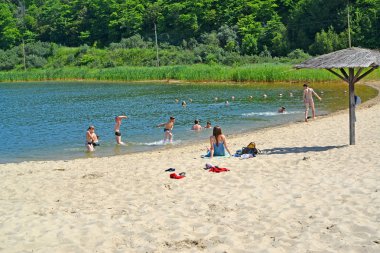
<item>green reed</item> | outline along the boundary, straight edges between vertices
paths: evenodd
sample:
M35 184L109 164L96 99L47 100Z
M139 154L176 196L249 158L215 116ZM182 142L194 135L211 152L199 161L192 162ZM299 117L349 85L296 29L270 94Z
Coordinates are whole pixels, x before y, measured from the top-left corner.
M169 66L157 67L121 67L98 69L84 68L78 67L55 69L37 69L25 71L18 71L0 72L0 81L6 82L19 81L67 80L78 80L121 81L173 80L198 82L205 81L212 81L259 82L269 82L294 81L298 82L307 81L311 82L316 81L328 81L337 80L339 79L326 70L312 69L306 69L296 70L289 64L256 64L232 67L217 65L200 65ZM380 75L377 70L366 79L378 80Z

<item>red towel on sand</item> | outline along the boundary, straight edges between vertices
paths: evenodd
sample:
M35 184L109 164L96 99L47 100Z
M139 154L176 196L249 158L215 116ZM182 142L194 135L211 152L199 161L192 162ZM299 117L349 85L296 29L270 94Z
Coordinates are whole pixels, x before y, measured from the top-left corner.
M171 173L170 176L170 178L175 179L181 179L185 177L186 176L182 176L175 174L177 173Z
M209 172L213 172L217 173L230 171L230 170L226 168L221 168L213 167L209 169Z

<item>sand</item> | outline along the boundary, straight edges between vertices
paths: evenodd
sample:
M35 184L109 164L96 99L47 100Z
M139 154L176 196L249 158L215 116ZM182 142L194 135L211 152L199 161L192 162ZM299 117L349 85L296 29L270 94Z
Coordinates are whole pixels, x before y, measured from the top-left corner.
M357 108L356 145L349 147L348 110L305 123L301 122L228 137L230 149L234 151L254 140L263 153L252 159L227 158L210 160L200 158L208 144L207 140L199 144L150 152L111 157L56 161L12 163L0 165L0 252L336 252L380 252L380 98L361 105ZM230 172L212 173L203 169L206 162L229 168ZM186 178L178 180L169 178L169 173L164 170L170 167L176 168L176 172L186 172Z

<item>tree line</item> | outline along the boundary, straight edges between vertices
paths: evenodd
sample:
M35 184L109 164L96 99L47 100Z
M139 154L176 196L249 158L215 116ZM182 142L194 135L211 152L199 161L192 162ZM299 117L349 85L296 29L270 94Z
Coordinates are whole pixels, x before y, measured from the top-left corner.
M296 50L301 50L308 54L317 55L348 47L349 34L354 46L380 48L380 0L205 0L32 0L0 0L0 63L8 58L16 57L12 50L23 56L24 66L28 61L31 66L44 65L43 59L55 53L53 44L59 47L89 47L95 49L110 51L120 49L136 49L139 55L142 48L146 48L145 53L149 55L146 65L152 65L156 37L160 49L169 52L177 52L179 58L169 58L166 64L187 64L185 58L190 56L188 63L206 63L215 62L224 64L223 59L251 61L253 56L283 57ZM27 50L32 51L35 44L50 43L45 49L38 49L42 55L28 53ZM76 59L77 52L72 55L70 60L85 63L86 59ZM116 63L108 62L111 67ZM87 59L92 62L98 59ZM136 65L144 65L143 61Z

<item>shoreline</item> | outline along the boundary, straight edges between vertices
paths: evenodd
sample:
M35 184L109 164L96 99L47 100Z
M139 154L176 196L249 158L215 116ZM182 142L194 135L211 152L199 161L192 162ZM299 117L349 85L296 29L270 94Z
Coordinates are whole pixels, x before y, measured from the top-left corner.
M380 99L379 95L357 107L356 145L349 146L348 109L306 123L298 122L227 137L231 153L254 140L263 153L252 159L224 158L203 159L199 156L204 153L207 142L155 151L101 158L0 164L1 183L0 188L0 217L2 221L1 250L8 252L158 252L377 252L380 248L380 188L378 184L380 180L380 136L378 132L380 124ZM210 163L231 169L223 173L213 173L204 169L205 163ZM186 177L179 180L169 178L168 168L175 168L177 173L186 172ZM368 84L380 89L380 82Z
M18 161L10 162L0 163L0 165L5 164L16 164L32 162L52 162L80 160L93 159L109 158L128 155L133 155L137 154L154 152L173 149L190 147L199 145L200 142L205 142L204 150L206 150L206 146L210 145L208 144L208 138L201 140L188 140L183 143L175 145L158 146L154 148L141 151L128 151L128 153L102 156L96 157L88 157L92 154L84 155L86 157L65 158L47 159ZM242 135L252 134L272 129L279 128L285 128L294 124L304 123L303 119L295 121L284 123L278 125L262 127L257 129L252 129L237 133L227 134L225 135L229 138L236 138ZM363 82L358 85L370 86L378 91L377 96L365 102L355 110L359 110L366 106L370 107L375 104L380 102L380 90L379 86L375 86L377 82L371 81ZM348 112L348 108L324 114L318 116L319 119L331 117L337 115ZM216 85L224 82L215 82ZM245 82L246 84L250 84L250 82ZM239 149L245 145L244 143Z
M0 164L17 164L31 162L50 162L79 160L85 159L104 158L108 158L127 155L141 154L142 153L153 152L172 149L176 149L182 147L188 147L197 145L200 141L204 141L206 144L204 150L206 150L206 146L208 146L208 138L201 140L187 140L183 143L175 145L157 146L154 148L141 151L128 151L128 153L109 155L91 157L90 158L91 154L87 155L86 153L83 157L63 158L45 159L31 160L19 161L5 162ZM226 134L227 137L232 138L236 138L243 135L252 134L258 132L269 130L273 128L279 128L291 126L291 125L305 122L302 120L297 120L295 121L289 122L278 125L261 127L257 129L252 129L237 133L232 133ZM377 82L370 81L360 83L360 85L368 86L373 88L377 90L378 92L377 96L365 102L356 109L359 110L367 105L372 106L380 101L380 89L375 85L370 85ZM349 108L344 109L325 114L322 114L318 116L319 119L323 118L327 118L338 114L345 113ZM217 82L214 84L218 84L222 82ZM246 82L246 84L250 84L250 82ZM319 83L324 83L323 81ZM244 146L244 144L240 146Z

